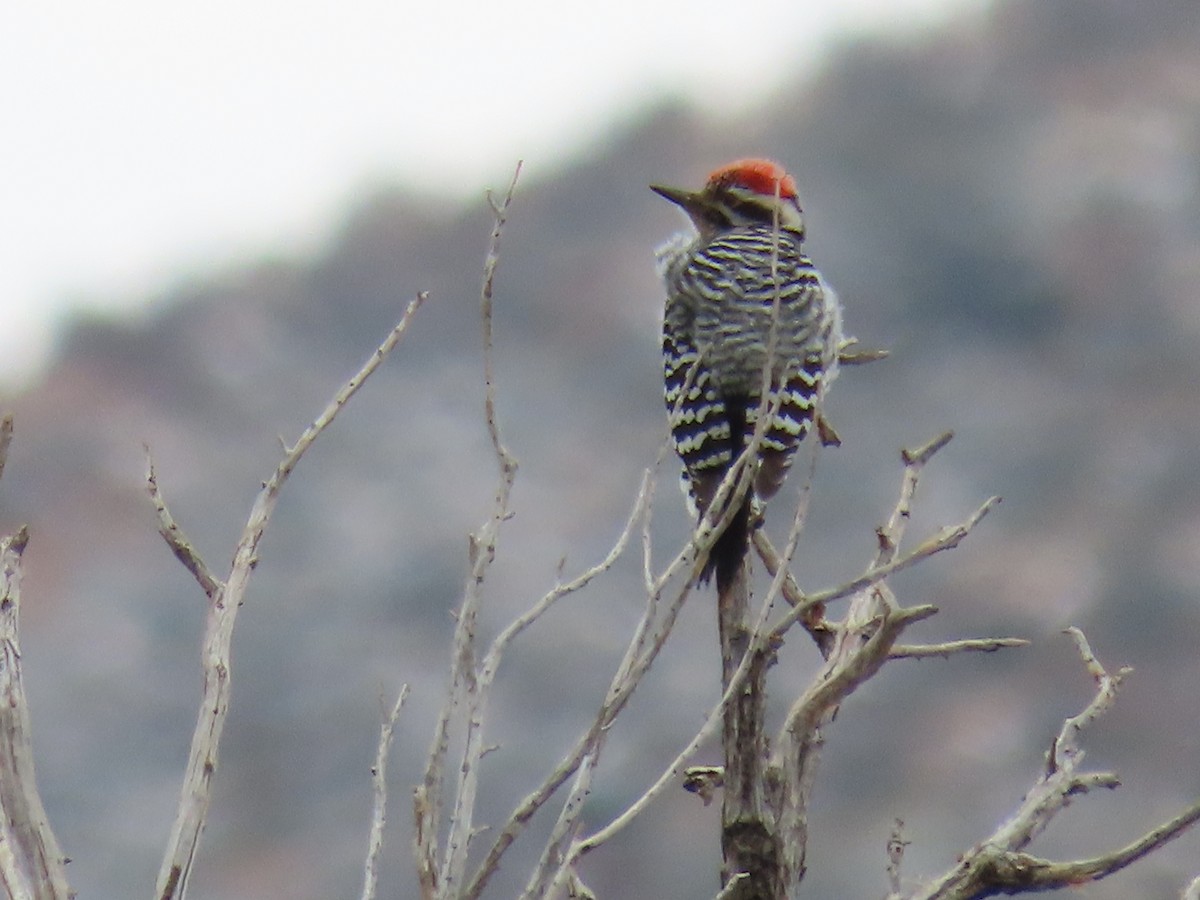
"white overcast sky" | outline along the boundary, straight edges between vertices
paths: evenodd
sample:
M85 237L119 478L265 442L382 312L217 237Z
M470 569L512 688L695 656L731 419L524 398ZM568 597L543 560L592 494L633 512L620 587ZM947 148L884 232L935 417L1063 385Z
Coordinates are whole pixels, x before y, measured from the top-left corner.
M462 200L506 179L517 157L541 166L587 142L623 113L669 93L698 101L715 112L735 110L807 65L816 66L840 37L855 32L890 33L927 27L980 0L601 0L584 4L560 0L219 0L187 4L165 0L0 0L0 382L33 368L47 349L54 324L69 306L130 304L182 276L277 248L315 245L338 220L358 187L375 180L403 184Z

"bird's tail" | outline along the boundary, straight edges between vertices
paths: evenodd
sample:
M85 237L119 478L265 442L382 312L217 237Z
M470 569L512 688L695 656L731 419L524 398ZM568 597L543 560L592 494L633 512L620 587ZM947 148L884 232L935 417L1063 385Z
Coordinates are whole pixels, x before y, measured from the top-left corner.
M699 579L700 584L705 584L715 575L718 594L724 594L738 574L748 550L751 514L751 499L748 493L726 527L720 534L713 545Z
M737 576L747 553L750 533L752 489L748 489L737 510L715 540L699 579L699 584L706 584L715 573L718 593L723 595ZM740 398L736 400L727 399L725 405L729 428L731 459L735 461L744 448L746 439L746 402Z

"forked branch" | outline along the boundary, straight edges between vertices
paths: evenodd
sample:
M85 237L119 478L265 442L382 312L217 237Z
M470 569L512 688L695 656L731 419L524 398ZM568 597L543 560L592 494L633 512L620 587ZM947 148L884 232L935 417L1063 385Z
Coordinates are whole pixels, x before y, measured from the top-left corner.
M1013 816L988 837L963 854L952 869L905 897L909 900L966 900L1000 894L1032 893L1097 881L1122 869L1179 836L1200 819L1200 802L1124 847L1096 858L1057 862L1026 854L1025 848L1075 796L1098 787L1111 789L1120 785L1115 775L1108 772L1085 772L1079 769L1085 754L1079 742L1084 732L1113 706L1118 688L1130 669L1109 673L1098 661L1082 632L1075 628L1068 629L1087 670L1096 683L1096 693L1081 713L1067 719L1049 747L1044 770Z
M174 554L184 563L210 598L202 651L203 693L176 816L160 868L156 896L162 900L175 900L184 896L210 805L220 742L230 703L231 647L235 621L258 559L257 550L285 482L307 450L399 342L427 295L422 292L409 304L399 322L360 370L341 388L319 416L304 431L293 447L289 448L257 496L237 546L231 569L224 583L217 580L183 536L166 506L151 461L147 465L147 490L158 514L160 532Z

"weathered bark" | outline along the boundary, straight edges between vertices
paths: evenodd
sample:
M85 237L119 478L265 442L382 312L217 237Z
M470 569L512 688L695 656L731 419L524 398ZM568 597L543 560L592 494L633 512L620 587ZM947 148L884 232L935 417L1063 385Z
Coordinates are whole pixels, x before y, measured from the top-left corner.
M780 838L776 816L767 797L764 773L769 750L765 734L766 674L770 661L770 648L755 648L744 683L725 709L723 739L725 766L722 816L723 887L742 872L746 876L730 887L730 897L781 900L786 896L786 883L782 875ZM753 624L750 618L748 563L744 561L737 575L717 599L722 661L722 688L726 690L751 645Z

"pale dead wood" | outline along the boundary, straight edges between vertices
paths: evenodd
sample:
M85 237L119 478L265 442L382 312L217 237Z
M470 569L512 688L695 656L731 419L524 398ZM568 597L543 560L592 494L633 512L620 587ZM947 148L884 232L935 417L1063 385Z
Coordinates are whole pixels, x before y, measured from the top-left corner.
M924 465L953 437L946 432L919 449L900 454L904 465L898 499L885 523L876 530L877 548L867 574L835 589L807 595L783 616L772 632L772 639L779 642L797 621L803 621L827 660L806 689L793 703L774 741L765 776L776 792L773 801L780 825L781 848L780 867L785 890L798 883L804 875L808 832L807 813L824 739L823 729L831 722L842 702L884 666L902 632L910 625L937 613L935 606L900 607L884 580L892 573L960 543L997 500L992 498L962 524L942 531L905 556L899 553ZM844 619L828 623L820 613L826 603L848 596L851 600ZM787 554L780 558L776 581L786 583L783 571ZM816 618L803 618L815 610Z
M583 589L597 577L610 569L625 550L651 496L650 476L646 473L629 517L613 545L602 560L570 581L559 583L523 614L506 626L494 640L478 670L476 686L481 695L478 718L481 730L488 693L497 673L503 653L517 636L560 600ZM497 836L484 859L476 869L461 897L477 897L495 872L504 853L524 829L530 819L586 760L597 739L597 732L604 733L603 724L593 726L571 754L556 767L539 789L525 799L500 828ZM606 722L616 713L607 709L602 710L598 718ZM547 846L554 844L553 833Z
M557 887L563 880L563 872L570 871L578 859L613 838L632 823L664 791L682 776L689 779L694 770L686 765L701 747L716 735L728 708L740 692L744 691L756 662L762 659L761 650L766 646L768 617L780 588L781 578L776 579L763 601L750 631L749 652L744 653L728 679L720 700L709 712L701 727L653 783L622 812L592 834L575 840L563 855L563 867L553 885ZM789 559L796 548L806 515L806 490L794 516L785 551ZM651 586L660 591L681 557L677 558ZM718 768L706 767L708 781L725 780L725 767ZM749 889L750 882L738 877L736 882L744 887L735 889ZM724 476L727 483L739 475L732 470ZM659 632L658 647L665 638L665 632ZM690 581L684 585L684 592L692 587ZM754 451L754 440L750 440L750 451ZM815 465L815 450L811 460ZM749 456L744 454L742 462Z
M401 686L396 700L384 717L380 731L375 759L371 769L373 802L371 822L368 839L368 848L364 865L364 878L361 900L375 900L378 882L378 866L382 851L388 794L387 783L387 765L396 725L410 689L406 684Z
M493 344L493 297L501 237L522 168L518 162L506 194L498 204L487 195L493 214L493 226L487 252L480 295L485 389L484 404L485 422L499 469L499 479L489 516L478 532L469 536L468 552L470 569L457 615L453 643L450 685L436 724L423 778L414 792L414 849L422 898L458 896L465 881L469 848L475 833L474 818L480 763L487 749L483 739L483 710L488 691L479 685L476 664L476 625L482 604L484 580L495 558L500 529L510 516L510 497L519 464L503 443L496 411L496 387ZM452 730L463 733L464 746L455 784L444 857L438 863L446 761Z
M1001 638L965 639L932 644L895 644L889 652L889 660L906 659L921 659L937 657L946 658L958 653L969 652L993 653L1002 649L1019 648L1029 646L1031 642L1024 638Z
M692 590L715 534L719 534L733 512L727 505L721 518L714 519L707 513L686 545L657 577L651 577L650 546L646 530L643 534L643 569L647 580L648 600L645 613L615 675L601 711L585 738L575 747L582 760L595 755L608 728L645 675L669 635L678 614ZM577 790L588 783L590 772L576 782L575 789L563 809L571 814L558 824L572 826L557 829L558 840L549 844L523 896L534 897L564 889L579 858L607 842L626 827L675 780L698 748L715 734L725 710L749 674L752 656L746 655L726 687L721 701L711 710L700 730L646 791L613 820L587 837L576 837L567 844L566 840L577 828L583 803L571 802L583 795ZM720 498L735 489L735 481L745 476L745 463L756 450L754 440L723 479L712 508L721 502ZM657 615L667 585L690 560L690 574L661 615ZM761 637L773 591L764 604L753 634ZM569 760L578 764L574 755Z
M775 635L781 637L800 619L819 605L827 605L835 601L862 594L864 590L875 587L895 573L908 569L927 558L947 550L956 548L977 525L1000 501L998 497L992 497L961 523L938 531L908 553L899 555L887 563L870 566L862 575L839 586L804 595L804 600L791 609L774 628Z
M480 831L472 825L480 759L488 749L483 739L488 694L503 653L512 641L560 599L579 590L609 568L623 552L639 520L648 521L655 480L647 473L627 523L605 559L572 581L560 584L504 629L477 666L474 627L482 600L482 580L495 555L495 535L511 513L507 504L517 464L503 444L495 411L495 384L492 350L493 284L499 256L498 243L516 181L499 204L493 203L494 224L481 293L481 315L484 329L485 419L501 474L490 518L470 543L471 570L457 618L450 691L440 713L423 780L414 793L415 837L414 846L422 897L456 896L477 897L497 868L504 853L532 818L573 774L576 779L530 883L542 884L559 870L561 843L574 834L573 819L581 804L571 803L571 797L584 792L610 724L623 708L662 647L696 574L668 604L662 600L668 580L688 563L688 548L676 555L650 592L647 608L592 725L541 784L519 804L499 830L493 844L464 887L468 846ZM450 812L445 854L438 863L445 760L451 733L462 733L465 745ZM706 550L707 533L693 543L697 560Z
M586 799L590 792L592 779L609 727L631 696L649 665L634 671L651 630L652 617L656 607L651 606L642 620L629 646L633 653L628 652L619 665L604 702L587 732L572 754L555 769L557 783L562 784L573 774L573 782L526 889L526 896L539 896L546 883L562 871L563 849L569 840L575 836ZM579 587L610 568L623 551L639 521L649 516L649 504L653 494L651 473L646 472L633 509L616 543L605 560L578 580ZM502 838L509 836L514 819L510 818L502 831ZM490 855L486 863L498 862L498 858ZM482 866L474 883L486 873ZM527 817L520 820L522 824L528 821Z
M1116 788L1120 782L1112 772L1080 772L1085 753L1079 742L1086 729L1111 709L1122 680L1131 670L1124 668L1110 674L1099 662L1081 631L1072 627L1068 631L1097 689L1092 699L1080 713L1067 719L1048 749L1045 768L1014 814L988 837L963 854L953 868L905 897L909 900L964 900L996 894L1031 893L1096 881L1124 868L1171 841L1200 820L1200 802L1193 805L1174 818L1158 826L1130 844L1111 853L1089 859L1059 862L1042 859L1024 852L1029 843L1048 826L1054 817L1075 797L1095 788Z
M882 349L858 348L856 338L847 338L840 344L838 355L838 367L863 365L887 359L890 355L889 351Z
M31 719L22 679L19 631L20 592L22 576L22 557L29 540L28 529L23 525L14 535L0 537L0 888L6 896L26 900L67 900L74 896L67 879L65 867L67 862L52 830L37 788L31 737ZM11 438L11 417L6 417L0 425L0 469Z
M885 900L892 900L899 897L902 884L901 870L906 847L911 843L904 838L904 821L898 818L895 822L887 844L887 860L886 870L889 888L889 893Z
M752 620L749 614L749 567L747 559L728 593L718 597L718 618L721 642L724 695L722 699L724 759L722 821L722 881L735 897L783 898L788 891L785 839L774 785L767 771L770 745L765 726L767 695L767 674L779 645L767 623L776 599L785 592L789 574L787 569L796 552L807 516L811 486L821 445L813 441L810 445L808 477L804 481L785 547L757 616ZM757 429L750 443L752 447L766 435ZM759 410L759 425L769 421L770 417Z
M734 691L728 690L695 738L657 780L633 805L589 838L575 838L590 780L608 728L629 700L661 650L686 599L690 595L713 543L736 512L736 506L726 499L748 489L751 475L748 464L763 436L759 433L748 445L722 481L709 508L686 545L658 575L653 577L649 535L650 503L643 521L643 571L647 589L647 606L613 678L605 701L592 725L539 791L529 797L519 810L522 816L533 815L532 799L545 802L553 782L554 789L573 773L576 777L553 832L522 897L538 897L567 889L577 858L599 846L628 825L677 776L681 766L711 734ZM691 569L687 578L664 609L664 593L669 583L684 569ZM653 496L653 481L648 482L648 490ZM748 669L734 680L739 684ZM510 831L506 825L502 838Z
M791 880L802 874L806 826L804 814L815 775L815 763L822 740L819 729L809 726L834 710L843 698L874 674L886 661L898 635L910 624L937 612L929 605L902 610L879 583L891 573L958 544L995 503L993 499L960 525L941 531L908 556L881 554L880 547L866 576L813 596L821 603L852 595L870 594L856 601L872 610L879 603L889 614L881 621L859 609L852 619L865 641L862 654L851 654L830 673L822 673L814 682L814 690L794 708L793 728L800 721L808 728L804 754L790 782L793 815L786 820L789 837L798 838L799 853L794 853L784 871ZM702 743L712 737L729 705L743 688L757 653L766 660L764 650L796 620L785 617L772 629L763 628L773 597L787 591L790 578L785 564L774 566L774 578L755 627L750 629L749 648L727 679L726 691L693 739L666 768L658 779L623 812L587 837L579 837L555 858L561 859L560 875L550 883L553 888L564 885L578 858L605 843L631 823L670 784L687 770L687 763ZM888 535L890 545L898 548L917 481L913 474L946 441L940 437L931 447L905 454L906 471L896 510L879 531ZM803 521L803 508L799 509L785 553L773 555L780 563L792 557ZM763 783L780 785L781 760L775 755ZM773 787L764 796L772 807L783 802ZM751 882L740 878L731 890L747 890ZM719 776L728 794L727 772L721 768ZM843 646L850 647L855 642L846 637ZM525 896L539 896L527 889ZM776 746L785 743L782 734Z
M600 711L589 729L556 771L561 772L565 766L574 771L585 763L592 768L608 730L642 681L665 644L684 603L691 594L699 570L693 548L701 545L694 536L653 583L643 615L611 682ZM522 896L535 897L554 893L563 887L579 857L603 843L630 823L677 774L677 768L714 729L722 707L718 704L693 743L659 779L629 809L587 839L579 839L568 826L579 824L582 804L572 804L572 799L579 796L577 789L587 781L577 781L556 829L557 840L548 843L533 877ZM663 599L669 581L691 562L690 574L668 603Z
M146 459L146 488L156 512L159 533L167 543L173 554L193 576L207 596L212 599L223 584L211 572L173 517L160 490L149 446L143 443L143 448Z
M220 742L230 703L230 653L234 624L258 559L257 549L276 505L282 487L307 450L399 342L427 295L421 292L408 306L399 322L359 371L338 391L322 413L304 431L293 447L289 448L257 496L236 548L230 573L223 583L213 580L202 651L203 683L202 697L176 815L158 876L156 896L162 900L184 897L210 804ZM183 536L176 530L162 528L164 522L172 522L155 480L147 486L157 510L162 505L158 523L173 553L179 554ZM183 562L207 591L207 584L197 572L208 572L201 562L193 568L184 557ZM187 556L198 558L189 547Z

